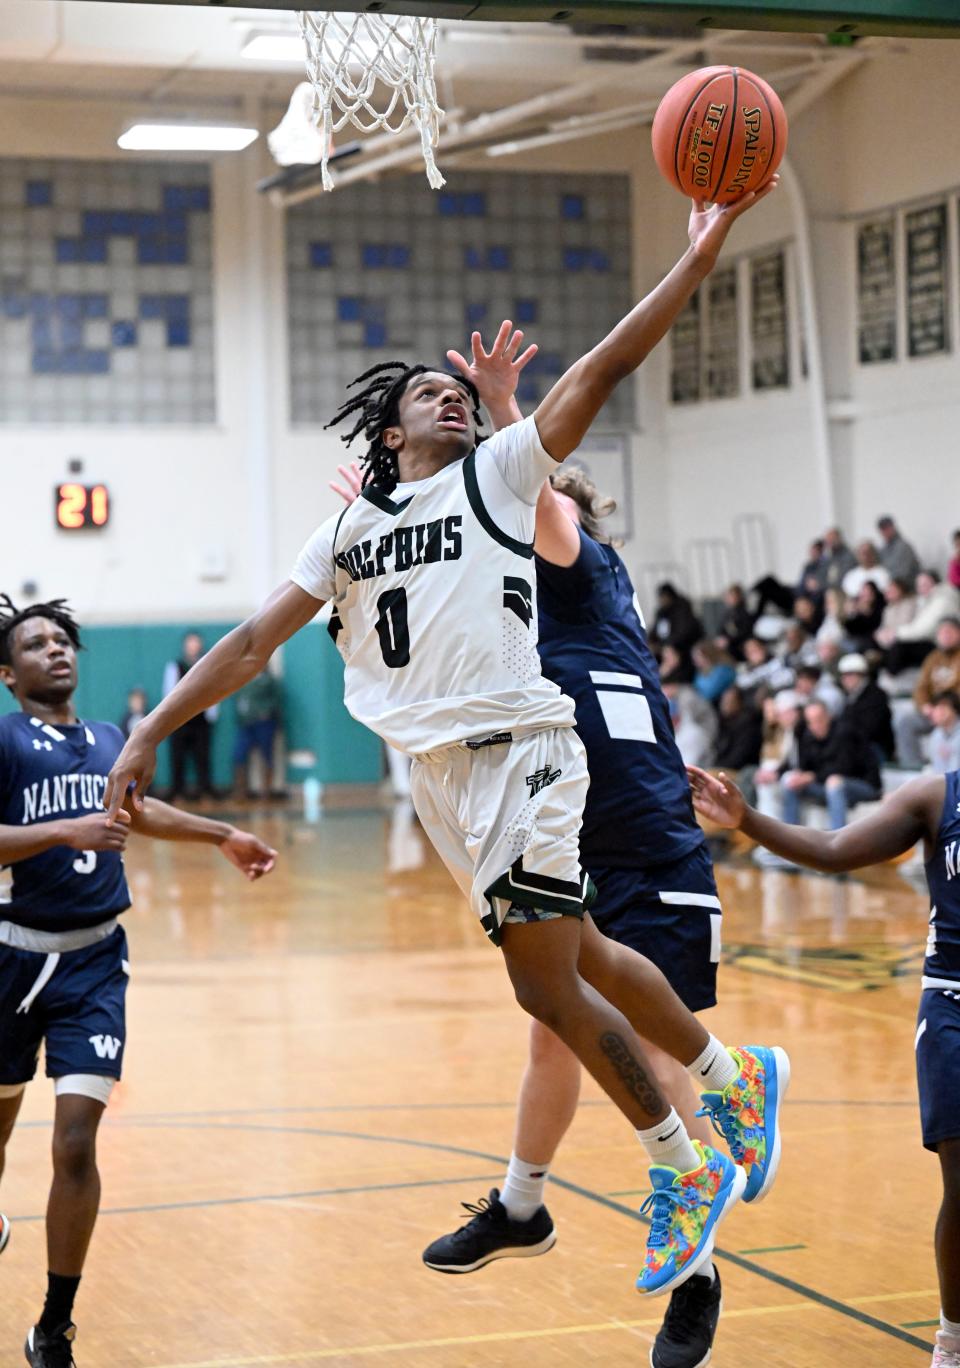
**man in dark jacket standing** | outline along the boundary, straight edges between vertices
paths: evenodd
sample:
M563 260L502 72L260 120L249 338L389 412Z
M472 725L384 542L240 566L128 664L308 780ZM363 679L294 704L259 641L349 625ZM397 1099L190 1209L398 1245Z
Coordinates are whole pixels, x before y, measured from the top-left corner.
M667 645L673 646L683 656L688 655L692 648L704 635L703 625L696 615L689 599L677 591L671 582L662 582L657 589L657 609L653 630L654 648L660 650Z
M894 751L894 741L891 710L888 696L871 677L867 660L860 653L853 653L840 658L838 672L847 700L841 716L846 723L861 734L873 749L880 765L891 759Z
M827 808L832 830L846 825L849 806L878 799L881 794L879 767L868 742L844 718L832 720L826 706L815 700L804 708L804 728L799 737L796 768L787 768L780 773L784 820L792 824L800 822L801 806L805 802L824 804Z

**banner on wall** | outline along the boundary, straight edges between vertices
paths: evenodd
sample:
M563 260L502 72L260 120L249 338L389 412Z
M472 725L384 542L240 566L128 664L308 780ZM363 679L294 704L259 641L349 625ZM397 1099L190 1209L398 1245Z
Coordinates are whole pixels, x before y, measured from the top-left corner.
M949 348L947 259L947 210L945 202L906 213L905 218L907 316L908 353L911 358L945 353Z
M861 365L894 360L897 352L897 284L895 220L889 217L884 219L862 224L857 233L857 308L858 354Z
M787 387L789 383L788 326L785 262L783 248L752 258L750 263L752 383L754 390L761 391Z

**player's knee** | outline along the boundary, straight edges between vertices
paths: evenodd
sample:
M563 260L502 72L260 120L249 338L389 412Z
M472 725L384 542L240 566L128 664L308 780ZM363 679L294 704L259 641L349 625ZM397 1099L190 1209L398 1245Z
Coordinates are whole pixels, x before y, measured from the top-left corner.
M838 775L832 775L827 778L825 787L829 790L836 790L842 788L844 784L844 780L842 776Z
M68 1178L74 1181L83 1181L96 1169L96 1131L86 1125L77 1123L66 1125L55 1130L52 1149L54 1169L58 1176Z

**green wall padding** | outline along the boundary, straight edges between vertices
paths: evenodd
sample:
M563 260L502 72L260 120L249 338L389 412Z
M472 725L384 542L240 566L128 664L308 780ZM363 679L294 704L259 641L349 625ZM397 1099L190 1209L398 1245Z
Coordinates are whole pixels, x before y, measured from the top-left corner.
M295 635L283 648L284 723L286 750L310 750L316 757L315 775L321 783L378 782L382 774L382 746L378 738L351 718L343 704L343 663L323 626L312 623ZM235 623L208 623L197 629L192 623L160 624L88 627L82 632L86 649L80 656L76 703L79 716L121 723L129 689L138 685L145 687L151 708L159 701L165 662L177 657L185 632L199 629L208 647L233 627ZM215 785L228 789L232 782L232 755L237 723L232 699L223 702L213 736L212 768ZM170 782L169 744L160 746L156 782L161 789ZM0 716L17 706L6 688L0 688ZM305 772L296 769L294 776L302 779Z

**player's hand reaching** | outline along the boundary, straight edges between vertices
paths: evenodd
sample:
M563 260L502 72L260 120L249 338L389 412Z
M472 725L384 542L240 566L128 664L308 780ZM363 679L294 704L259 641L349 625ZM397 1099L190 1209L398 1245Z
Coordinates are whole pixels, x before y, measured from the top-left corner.
M744 213L776 190L779 183L779 176L775 175L758 191L748 193L736 202L728 204L713 204L697 199L693 200L688 227L690 242L696 254L715 262L733 223Z
M123 851L130 831L130 814L121 809L115 822L108 824L107 812L98 812L79 818L66 820L63 824L64 844L76 850L107 851Z
M143 809L144 798L155 773L156 765L156 747L144 738L139 737L136 728L127 741L109 773L104 798L104 805L110 825L122 819L122 806L129 790L134 809L140 813Z
M723 772L715 776L695 766L686 766L691 787L694 806L697 812L720 827L735 829L741 825L746 809L746 803L737 785Z
M336 468L343 481L342 485L334 481L329 482L329 487L342 498L345 503L349 506L359 497L362 489L363 473L355 460L348 465L341 465Z
M218 846L227 859L240 870L249 880L253 881L268 873L274 868L278 853L261 841L255 835L232 827L230 833Z
M537 354L538 346L532 343L521 354L520 350L524 335L520 330L514 331L511 320L504 320L489 352L484 349L481 333L475 331L471 336L472 356L470 362L456 350L447 351L447 358L451 365L468 377L477 388L480 398L496 421L499 412L513 398L521 372Z

